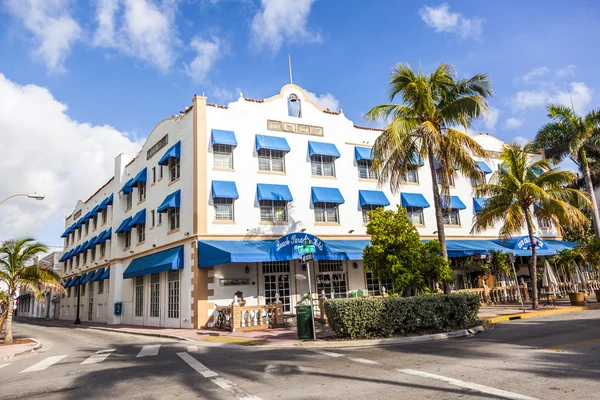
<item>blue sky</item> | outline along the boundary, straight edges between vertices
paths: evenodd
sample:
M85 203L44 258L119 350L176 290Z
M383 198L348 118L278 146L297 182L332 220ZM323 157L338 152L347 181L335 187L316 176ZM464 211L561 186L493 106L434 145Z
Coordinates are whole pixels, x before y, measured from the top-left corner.
M121 151L134 151L159 120L183 110L195 93L205 93L211 102L223 104L236 99L241 90L245 97L264 98L273 95L288 81L287 54L292 56L294 82L312 92L321 104L330 108L342 107L346 116L361 125L363 114L376 104L386 101L387 83L393 64L404 61L431 71L441 62L453 64L461 77L483 72L489 73L495 91L490 114L473 127L473 131L489 132L506 141L531 138L546 119L544 107L547 102L573 103L580 113L598 107L598 51L600 5L595 1L574 1L567 7L559 1L450 1L446 2L306 0L102 0L83 2L63 0L6 0L0 7L0 106L0 129L4 140L11 136L12 153L23 157L9 157L0 151L1 165L16 172L0 178L0 195L42 189L53 194L39 204L24 200L5 205L0 218L0 237L34 233L50 244L58 243L66 215L78 199L85 199L108 178L114 156ZM94 148L94 162L80 150ZM73 173L83 163L91 164L85 172ZM36 217L14 217L18 214L31 214ZM34 152L35 163L26 158Z

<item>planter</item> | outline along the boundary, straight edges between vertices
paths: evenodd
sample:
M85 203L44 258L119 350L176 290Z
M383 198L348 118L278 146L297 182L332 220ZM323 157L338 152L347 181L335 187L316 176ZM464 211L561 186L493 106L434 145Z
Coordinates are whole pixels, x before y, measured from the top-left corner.
M569 297L570 303L573 306L583 306L585 302L585 293L583 292L578 292L576 293L568 293Z
M600 301L600 290L595 290L596 299L599 303Z

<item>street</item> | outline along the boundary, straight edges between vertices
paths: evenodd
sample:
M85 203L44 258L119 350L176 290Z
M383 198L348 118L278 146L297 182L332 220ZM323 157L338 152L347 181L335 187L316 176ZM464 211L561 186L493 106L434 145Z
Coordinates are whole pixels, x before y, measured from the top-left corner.
M499 324L492 331L472 337L417 344L345 349L316 349L296 348L276 349L222 346L94 330L46 326L17 322L15 326L16 337L34 337L44 342L40 351L0 363L0 399L96 399L112 398L145 399L195 398L208 399L384 399L503 399L600 399L599 375L600 371L600 310L557 315Z

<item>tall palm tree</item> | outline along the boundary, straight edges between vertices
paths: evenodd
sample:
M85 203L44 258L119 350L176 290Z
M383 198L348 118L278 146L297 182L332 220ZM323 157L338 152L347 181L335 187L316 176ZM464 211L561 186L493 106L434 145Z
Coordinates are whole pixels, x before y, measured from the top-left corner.
M524 148L517 144L509 144L501 154L502 165L494 174L489 183L479 185L474 189L476 197L488 198L481 210L477 212L473 223L472 232L480 232L493 223L502 223L499 233L501 237L506 238L520 233L525 225L532 246L529 266L533 292L533 308L538 309L536 257L537 252L535 244L533 216L540 222L551 222L561 234L564 227L583 229L584 225L589 222L581 210L591 206L591 202L584 192L568 187L577 177L574 173L555 168L556 161L551 159L533 160L531 147Z
M591 150L597 153L600 143L600 110L594 110L583 116L577 115L573 108L552 104L547 107L548 115L553 121L544 125L537 133L534 143L545 150L547 157L554 158L560 161L569 156L577 164L584 179L586 190L592 203L592 214L593 226L596 238L600 240L600 217L594 191L594 187L591 175L588 154Z
M12 344L13 340L12 329L12 312L14 305L14 298L17 288L20 288L32 291L36 298L43 300L43 290L53 290L63 293L64 289L61 284L61 278L52 269L35 264L33 259L36 255L47 252L48 248L44 244L37 242L32 238L8 239L0 248L0 281L5 282L8 287L7 295L8 299L8 313L6 319L6 330L4 344Z
M389 183L391 190L396 193L404 183L404 176L413 166L415 158L427 159L430 167L438 236L442 249L443 256L447 258L447 251L442 210L448 198L450 183L459 173L481 179L483 174L472 156L487 158L485 150L468 135L456 129L457 125L467 129L473 121L488 110L487 98L493 94L487 74L479 74L467 79L458 79L452 65L442 64L432 74L426 74L421 70L414 72L409 64L397 64L394 69L389 84L389 104L378 105L370 110L365 117L368 121L384 120L387 124L383 132L376 140L373 147L374 167L380 170L380 184ZM436 170L441 176L441 190L437 181ZM403 104L392 103L398 96Z

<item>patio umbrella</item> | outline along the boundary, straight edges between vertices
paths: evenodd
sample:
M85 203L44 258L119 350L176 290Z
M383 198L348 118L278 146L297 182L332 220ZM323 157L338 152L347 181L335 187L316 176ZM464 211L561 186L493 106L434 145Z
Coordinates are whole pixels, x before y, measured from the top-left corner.
M582 274L581 270L577 263L573 261L573 266L575 267L576 283L582 286L583 289L587 289L587 282Z
M550 288L555 288L553 287L558 286L558 280L555 275L553 270L548 261L544 261L544 267L542 281L542 286Z

